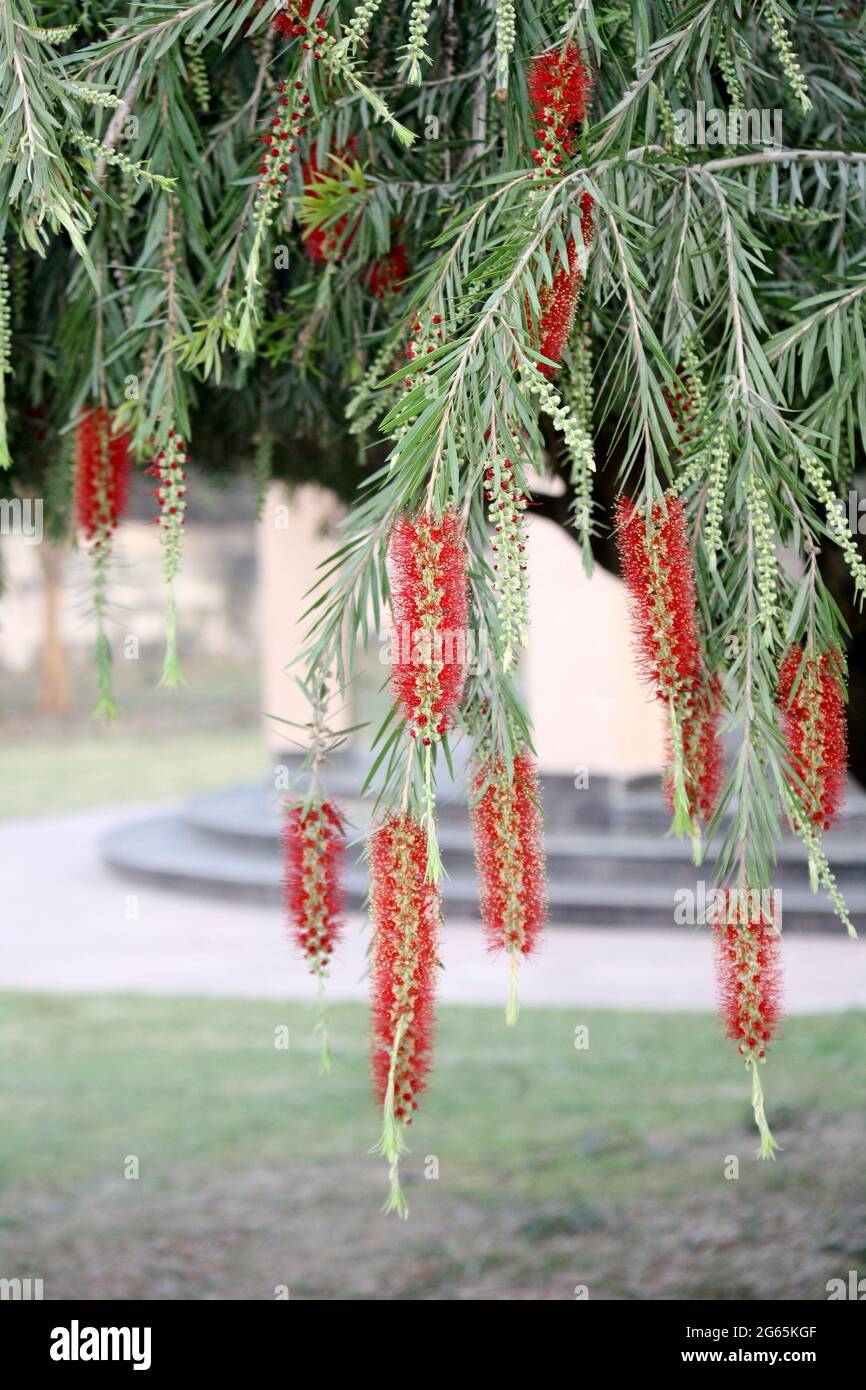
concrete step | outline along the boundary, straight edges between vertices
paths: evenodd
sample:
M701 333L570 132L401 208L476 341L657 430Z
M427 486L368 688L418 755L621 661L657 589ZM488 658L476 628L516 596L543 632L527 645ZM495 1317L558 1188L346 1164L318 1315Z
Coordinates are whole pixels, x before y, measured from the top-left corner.
M678 843L646 837L635 846L633 838L595 834L573 836L557 833L548 837L550 914L555 923L653 927L674 925L674 909L684 888L694 891L699 880L711 885L711 868L695 869ZM251 900L279 902L282 871L275 820L257 836L214 831L199 812L154 817L110 832L102 842L103 858L112 868L130 878L168 888ZM809 892L805 864L787 857L775 883L781 889L784 929L840 930L826 896ZM477 917L477 889L467 828L459 834L443 827L440 837L446 873L442 888L446 916ZM836 871L856 924L866 931L866 878L861 861L847 864L853 881L844 883L841 865ZM358 910L364 907L368 883L359 843L349 854L345 879L348 907ZM786 847L803 854L796 842L785 840ZM844 845L853 862L854 842Z
M712 859L701 872L693 868L689 846L667 835L667 819L664 831L625 831L618 826L569 830L557 822L545 832L545 848L551 882L559 877L574 878L578 867L580 880L605 885L631 880L650 886L660 884L666 887L675 879L680 886L711 875ZM196 797L184 808L183 817L189 827L235 848L253 845L276 853L280 832L281 795L260 783ZM466 807L447 802L439 814L439 838L444 860L452 874L474 874L474 851ZM826 847L842 892L866 888L866 837L857 836L847 825L826 835ZM798 838L786 833L778 846L777 885L785 890L807 884L806 855ZM365 839L370 823L370 803L357 798L340 801L349 823L351 838Z

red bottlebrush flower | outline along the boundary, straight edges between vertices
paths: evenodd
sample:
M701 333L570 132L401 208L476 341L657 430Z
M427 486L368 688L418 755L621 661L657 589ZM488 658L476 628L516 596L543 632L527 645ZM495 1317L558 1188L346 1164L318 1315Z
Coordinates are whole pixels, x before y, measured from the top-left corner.
M271 27L284 38L289 39L306 35L309 27L308 20L313 0L284 0L284 7L276 13L271 22Z
M112 657L110 643L105 631L107 604L107 581L113 533L126 505L131 467L129 434L111 432L111 418L101 406L82 413L76 431L75 467L75 506L78 528L89 543L92 566L92 606L98 628L94 654L99 692L94 714L110 721L118 713L111 680Z
M157 480L158 486L152 490L160 509L156 518L166 554L166 580L169 584L176 576L179 569L185 513L187 509L186 493L187 489L187 475L184 466L188 461L184 441L171 430L166 448L161 450L154 462L147 470L148 475Z
M617 538L623 577L628 589L640 671L647 684L668 707L673 702L681 746L684 786L690 819L708 819L718 802L723 772L723 755L718 731L721 713L721 686L718 678L705 673L697 616L694 572L683 505L675 496L668 494L664 503L654 502L648 531L644 512L638 511L628 497L621 500L616 514ZM673 728L669 726L665 782L671 806L674 801L676 753Z
M126 507L131 467L130 436L124 432L112 434L110 416L101 406L87 411L80 417L76 433L75 474L75 502L78 527L88 540L107 538L115 528Z
M718 676L713 674L693 691L688 708L681 717L680 732L683 748L683 771L690 818L708 822L718 803L722 788L724 775L724 758L719 730L722 712L722 687ZM669 768L664 779L668 808L673 814L675 789Z
M645 516L626 496L620 500L616 515L617 536L622 572L629 591L631 616L636 631L638 654L643 676L662 700L678 699L701 684L701 655L696 613L695 581L684 510L678 498L667 494L664 505L658 500L653 505L649 531Z
M539 788L535 763L527 750L523 750L514 760L511 778L502 760L479 770L475 782L476 799L472 812L475 853L480 886L481 909L488 949L528 957L538 946L546 917L545 870Z
M372 1069L375 1097L384 1105L391 1085L395 1123L408 1124L426 1085L432 1061L435 977L438 964L439 894L436 886L426 881L427 836L417 820L408 814L393 814L371 835L371 911L374 933L372 953Z
M781 1018L781 940L778 926L763 894L730 890L726 895L725 921L716 924L717 964L720 1007L726 1031L744 1057L761 1060Z
M380 299L386 299L410 273L410 264L405 246L398 242L387 255L372 262L365 272L364 279L365 286L369 294Z
M780 666L777 698L791 769L794 775L789 780L799 805L809 822L818 830L828 830L841 810L845 795L847 759L847 740L844 692L844 666L841 652L837 649L806 656L801 646L793 645Z
M290 170L290 157L295 153L308 115L309 97L302 82L296 80L289 95L285 81L279 84L277 106L267 128L260 136L264 148L261 154L260 175L258 189L258 217L272 216L282 196Z
M302 805L287 806L283 824L284 901L293 941L303 954L310 971L320 976L326 972L331 956L343 930L343 892L341 879L345 840L344 823L338 810L331 802L322 802L305 811Z
M717 975L720 1007L727 1034L733 1040L752 1075L752 1106L760 1137L758 1156L764 1159L773 1158L777 1146L766 1119L760 1070L768 1045L775 1034L781 1015L780 923L776 919L775 893L729 890L724 896L723 918L715 924Z
M538 328L538 351L553 363L559 364L569 341L583 282L583 276L579 265L574 237L567 241L568 267L560 264L551 285L543 285L539 293L541 311ZM581 225L584 242L588 248L592 237L594 201L589 193L584 193L581 204L582 210ZM539 363L539 368L545 377L552 379L559 367L545 363Z
M545 160L550 150L560 150L570 155L574 144L574 129L587 113L592 86L592 80L578 46L570 41L560 48L533 58L530 65L527 80L528 97L534 118L539 127L538 136L541 143L537 152Z
M393 628L392 687L397 703L409 723L411 734L427 745L439 739L452 722L462 695L467 659L468 596L465 543L462 523L454 511L446 512L438 523L429 513L421 511L414 519L403 513L395 523L387 550Z

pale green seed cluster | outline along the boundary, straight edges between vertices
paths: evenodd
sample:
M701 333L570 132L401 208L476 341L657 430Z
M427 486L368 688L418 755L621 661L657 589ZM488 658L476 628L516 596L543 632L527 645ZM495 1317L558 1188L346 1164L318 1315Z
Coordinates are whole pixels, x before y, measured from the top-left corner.
M704 540L710 566L716 568L718 553L722 545L722 531L721 524L724 506L730 456L729 446L724 434L720 429L714 437L710 447L709 485L704 526Z
M677 427L679 433L687 438L697 425L703 429L707 410L708 397L700 366L696 340L690 339L684 342L682 350L682 376L686 402L681 406L673 406L680 411L680 421ZM708 456L708 439L699 450L693 454L691 462L678 476L671 487L674 495L682 497L704 472Z
M821 208L788 204L773 210L784 214L785 219L809 226L838 220L838 213Z
M595 471L593 443L587 432L557 391L534 363L525 360L521 367L522 377L529 391L538 398L543 409L550 417L556 429L562 434L568 449L577 466Z
M771 43L778 57L783 72L793 93L805 113L813 108L807 85L788 33L784 16L776 0L767 0L766 14L770 30Z
M587 433L591 433L594 407L594 394L592 384L592 371L591 340L584 322L575 334L571 350L571 363L568 375L568 400L575 417Z
M188 45L188 74L198 107L203 112L207 114L210 110L210 87L206 63L200 51L192 45Z
M851 920L848 908L827 858L821 833L807 818L797 814L798 808L794 792L791 788L786 788L786 796L790 821L807 850L810 875L814 891L821 887L826 892L840 921L852 939L857 939L858 934Z
M855 584L861 595L866 595L866 567L850 532L842 505L836 496L817 458L806 449L800 448L799 455L805 477L817 497L825 507L828 525L844 555Z
M740 108L745 105L745 93L730 52L723 47L717 55L717 63L733 105Z
M592 428L594 401L592 381L591 341L584 325L576 335L571 354L565 389L574 420L582 432L579 448L569 447L571 461L570 480L574 495L571 509L572 523L580 538L585 570L590 574L592 563L591 538L593 534L593 488L592 475L595 467Z
M383 413L384 398L376 390L378 383L386 373L395 355L393 343L389 341L379 349L358 386L346 412L350 434L363 437L377 418Z
M55 45L67 42L78 30L78 22L68 25L49 28L37 27L27 29L28 35L39 42Z
M9 468L11 461L8 448L6 424L5 391L5 377L11 370L11 328L9 275L4 243L0 243L0 468Z
M776 540L767 495L751 469L746 484L746 499L754 536L757 578L759 620L764 630L765 637L769 638L779 612L777 593L777 573Z
M431 59L427 51L426 33L430 18L431 0L413 0L409 22L409 40L404 51L404 60L408 65L408 82L413 83L420 83L422 78L421 62L431 63Z
M682 360L684 375L688 378L689 400L689 412L695 421L700 421L706 413L708 398L698 356L696 343L694 339L689 339L684 343L682 351Z
M87 84L70 81L67 85L69 91L80 100L90 105L106 108L116 108L122 103L115 93Z
M365 41L370 23L380 4L380 0L365 0L357 6L348 24L338 45L339 51L345 53L353 53L358 46Z
M658 105L665 148L669 151L673 151L676 143L676 132L672 106L666 95L658 85L653 83L653 92Z
M517 649L526 646L529 621L529 601L524 516L528 503L526 497L518 486L509 460L497 460L490 472L494 475L487 479L487 492L491 519L495 524L495 537L491 547L495 557L493 568L497 578L494 586L503 644L503 670L507 673L514 665Z
M715 569L718 553L722 544L722 522L730 456L729 445L723 430L717 426L708 433L706 442L687 469L676 480L673 490L676 495L681 495L706 471L709 476L706 510L703 531L704 541L710 566ZM688 412L692 424L700 427L708 411L708 395L700 365L698 339L692 338L684 343L682 353L683 373L688 383L689 407Z
M507 92L508 82L509 59L514 50L516 33L514 0L497 0L496 11L496 92L503 95Z
M174 188L175 180L153 172L149 169L149 162L133 162L121 153L107 146L83 132L78 131L73 134L79 144L109 165L120 168L125 173L137 181L142 178L147 182L156 185L167 192Z

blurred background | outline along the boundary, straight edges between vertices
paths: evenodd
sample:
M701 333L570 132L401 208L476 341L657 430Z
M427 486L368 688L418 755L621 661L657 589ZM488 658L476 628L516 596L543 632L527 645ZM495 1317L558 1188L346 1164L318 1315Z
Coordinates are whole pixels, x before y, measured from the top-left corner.
M486 955L476 914L472 850L461 769L442 789L441 834L446 871L440 1023L432 1085L416 1117L404 1178L412 1215L406 1225L380 1215L387 1175L369 1149L379 1135L367 1071L365 872L350 852L348 929L328 987L334 1071L319 1077L314 984L286 941L280 904L279 806L302 758L292 727L308 714L287 669L301 646L303 596L333 544L341 505L320 487L271 485L262 505L234 479L229 493L195 474L178 604L184 689L160 691L164 593L149 491L142 480L118 537L112 580L112 631L121 717L109 730L93 725L86 559L68 547L2 535L0 808L4 902L0 964L0 1030L6 1063L0 1081L0 1278L42 1278L45 1298L573 1299L590 1298L824 1299L827 1279L866 1273L866 1199L859 1162L866 1136L866 957L810 888L799 844L786 837L777 873L785 931L786 1023L764 1070L768 1116L783 1150L776 1163L758 1164L746 1073L715 1018L712 933L676 910L713 881L667 833L659 780L661 736L656 710L633 676L622 584L603 569L587 581L577 548L544 517L529 527L533 633L520 675L534 720L544 790L552 920L543 952L523 970L521 1020L505 1030L506 965ZM851 780L846 816L826 845L856 922L866 926L866 797ZM371 806L359 793L370 761L363 733L335 758L325 780L362 838ZM345 723L375 722L387 706L386 669L377 640L353 689Z

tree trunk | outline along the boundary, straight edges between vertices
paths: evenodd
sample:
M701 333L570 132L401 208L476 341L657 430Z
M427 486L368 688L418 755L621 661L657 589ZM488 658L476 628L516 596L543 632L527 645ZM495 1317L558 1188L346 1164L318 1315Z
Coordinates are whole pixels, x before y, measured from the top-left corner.
M66 546L45 539L38 548L43 575L44 621L40 667L39 710L48 714L66 714L71 708L67 658L60 632L61 583Z

